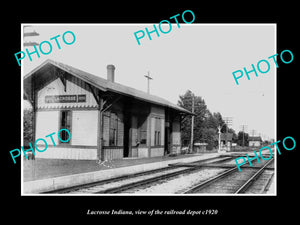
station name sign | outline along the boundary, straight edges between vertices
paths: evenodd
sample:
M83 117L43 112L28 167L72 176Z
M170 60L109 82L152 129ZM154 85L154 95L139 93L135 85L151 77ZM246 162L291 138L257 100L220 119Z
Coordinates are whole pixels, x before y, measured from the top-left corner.
M46 96L45 97L45 103L65 103L82 102L86 102L86 95L48 95Z

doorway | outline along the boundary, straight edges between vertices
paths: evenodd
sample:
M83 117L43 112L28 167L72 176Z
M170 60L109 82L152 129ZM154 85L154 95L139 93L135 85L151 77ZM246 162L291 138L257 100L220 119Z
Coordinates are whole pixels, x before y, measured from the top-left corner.
M131 137L131 117L130 113L126 112L124 114L124 145L123 156L124 158L131 157L130 153L131 151L131 141L130 143Z
M171 145L170 138L170 129L169 127L165 127L165 136L164 141L165 139L164 148L164 155L170 154L170 149Z

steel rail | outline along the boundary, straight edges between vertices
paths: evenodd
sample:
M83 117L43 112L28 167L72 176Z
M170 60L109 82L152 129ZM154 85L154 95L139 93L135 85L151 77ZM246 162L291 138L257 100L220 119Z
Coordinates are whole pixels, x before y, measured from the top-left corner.
M195 193L197 190L202 189L206 187L216 181L225 177L226 177L237 170L239 169L236 167L229 169L222 173L207 180L199 184L198 184L191 188L186 191L183 192L183 194L186 194ZM270 162L265 163L263 167L260 167L259 171L262 173L266 166L270 164L273 159L269 161ZM258 178L259 173L257 171L256 175ZM247 182L248 184L248 181L252 183L248 178ZM241 168L249 168L247 167L241 166L243 167ZM254 180L254 178L256 177L252 176ZM246 186L245 187L246 189Z
M274 158L271 159L266 163L251 177L236 191L235 190L235 194L244 193L251 185L264 171L267 166L272 162Z
M170 173L146 179L141 181L137 181L132 183L127 184L112 188L107 189L102 191L96 192L96 194L105 193L120 193L120 192L135 188L139 186L147 185L147 184L166 179L172 177L177 176L182 174L192 172L201 169L203 166L203 164L198 164L200 165L196 165L191 168L187 168L187 169ZM208 161L212 159L206 159L204 160L196 161L199 162ZM224 159L220 159L220 161L224 161ZM227 160L232 160L229 158L227 158Z
M203 188L216 181L222 178L227 176L238 169L239 168L235 167L230 169L222 173L207 180L199 184L198 184L195 186L184 192L182 193L184 194L188 194L193 193L198 190Z
M171 170L175 168L171 166L166 167L137 173L111 178L104 180L97 181L83 184L81 184L69 187L42 192L44 194L48 194L57 193L61 194L71 192L77 190L88 188L99 185L116 182L118 181L132 178L158 172ZM204 159L193 162L194 163L204 163L207 161L219 158L223 158L218 156L219 157L208 158L210 159ZM192 171L195 169L199 169L203 165L201 164L197 166L195 166L186 170L182 170L187 172ZM161 176L165 176L167 175L163 175ZM219 159L222 160L224 159Z
M41 192L45 194L57 193L62 194L62 193L66 193L77 190L81 189L88 188L99 185L110 183L117 182L121 180L128 179L140 176L147 175L153 173L165 171L173 169L172 167L163 167L165 168L161 168L148 171L135 173L133 174L125 175L113 178L106 179L104 180L96 181L88 183L76 185L69 187L57 189L49 191Z
M201 169L201 166L197 167L189 168L187 169L170 173L154 177L139 181L134 182L116 187L112 188L109 188L105 190L97 192L94 194L111 193L118 193L141 186L146 185L150 183L155 183L153 182L159 181L172 177L186 173L191 172L195 170Z
M200 164L184 170L169 173L161 175L140 181L138 181L131 183L112 188L109 188L102 191L97 192L94 194L105 193L116 193L131 189L136 187L141 186L161 180L165 179L186 173L192 172L200 169L210 163L204 163L214 159L221 158L215 162L211 162L212 164L216 163L220 161L221 162L227 160L231 160L230 157L223 159L221 157L214 157L212 158L199 160L192 163L200 163ZM50 191L44 192L42 193L66 193L82 189L93 187L99 185L116 182L122 180L128 179L153 173L166 170L172 170L172 167L166 167L162 168L138 173L134 174L126 175L118 177L105 180L97 181L85 184L78 185ZM207 184L213 181L221 178L238 169L236 167L230 169L223 173L205 182Z

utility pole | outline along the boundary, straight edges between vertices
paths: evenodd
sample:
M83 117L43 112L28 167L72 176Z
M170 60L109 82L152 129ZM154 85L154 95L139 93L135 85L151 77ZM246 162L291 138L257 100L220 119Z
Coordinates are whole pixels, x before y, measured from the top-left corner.
M245 137L244 139L245 130L247 126L248 125L241 125L243 133L243 148L245 145L245 139L244 141Z
M219 124L218 129L219 138L218 140L219 150L218 151L220 154L221 150L221 127Z
M232 117L224 117L224 119L226 126L226 133L225 140L226 148L228 148L228 139L227 141L228 133L228 127L232 125Z
M194 131L194 115L193 115L192 114L191 123L191 134L190 149L191 153L193 153L193 147ZM195 98L193 93L192 96L192 113L194 114L194 98Z
M255 130L251 130L252 135L254 138L256 131Z
M150 94L150 80L154 79L151 77L150 76L150 72L148 71L147 75L144 76L147 78L147 93Z

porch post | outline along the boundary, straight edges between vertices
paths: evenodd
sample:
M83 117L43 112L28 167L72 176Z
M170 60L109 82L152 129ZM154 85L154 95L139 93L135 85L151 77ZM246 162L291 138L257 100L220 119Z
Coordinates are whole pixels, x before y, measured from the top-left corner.
M98 123L97 140L97 158L102 161L104 161L104 151L102 146L103 128L103 111L102 113L103 105L103 99L99 96L98 113Z
M151 157L151 143L152 135L151 130L152 129L151 126L152 117L150 112L147 117L147 137L148 141L147 139L148 151L148 157Z

